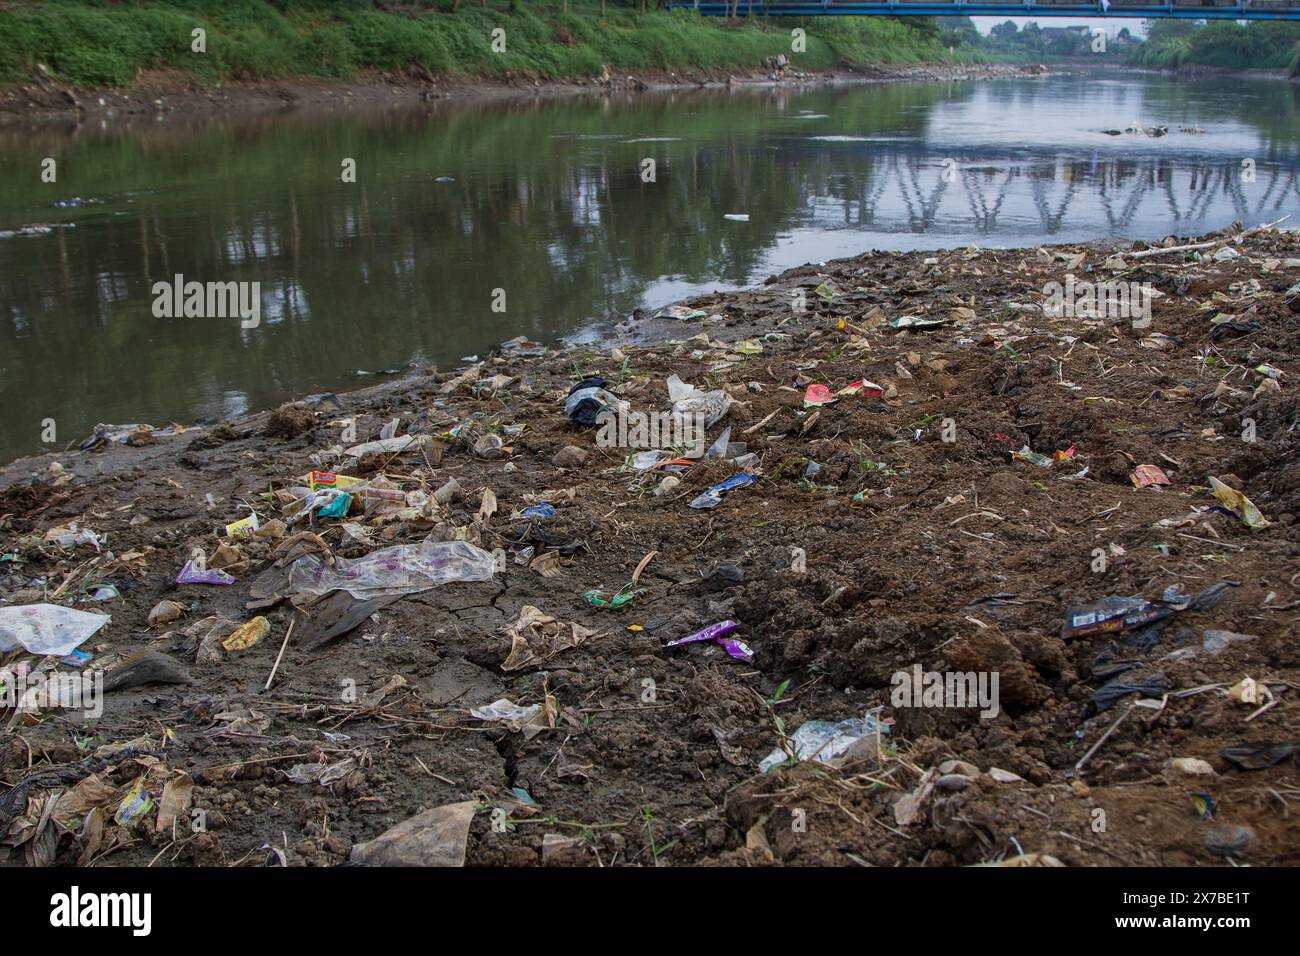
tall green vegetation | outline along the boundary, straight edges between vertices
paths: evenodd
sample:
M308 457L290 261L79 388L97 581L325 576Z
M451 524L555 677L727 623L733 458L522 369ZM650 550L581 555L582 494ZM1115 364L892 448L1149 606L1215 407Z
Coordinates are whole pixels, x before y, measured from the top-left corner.
M791 55L791 22L749 17L733 20L700 17L688 11L666 12L643 0L412 0L398 5L369 0L26 0L0 6L0 80L29 79L39 63L61 80L80 85L126 85L143 70L183 70L211 82L224 79L271 79L295 76L348 77L361 70L393 71L412 67L467 76L498 76L508 73L545 77L590 77L607 67L617 71L757 68L774 55L786 53L795 69L825 70L845 62L867 64L926 62L949 58L932 23L881 18L809 18L806 53ZM191 52L191 30L206 29L206 54ZM506 52L493 52L490 40L492 29L506 28Z
M1191 66L1201 66L1240 69L1254 68L1295 70L1297 46L1300 41L1300 23L1255 21L1244 24L1221 22L1206 24L1184 21L1159 20L1147 22L1147 41L1134 51L1130 61L1136 65L1164 69L1178 69Z

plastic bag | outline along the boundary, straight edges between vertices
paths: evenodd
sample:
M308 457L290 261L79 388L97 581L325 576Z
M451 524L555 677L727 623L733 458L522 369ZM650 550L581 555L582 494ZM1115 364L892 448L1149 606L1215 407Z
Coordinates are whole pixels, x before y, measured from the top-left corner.
M361 600L414 593L455 581L488 581L494 573L493 554L463 541L443 542L426 542L416 545L397 545L380 549L358 559L336 558L330 566L319 555L307 555L297 560L290 570L289 587L290 593L322 595L336 589L346 591Z
M797 761L812 759L825 763L836 759L876 751L878 734L888 729L877 723L874 714L868 714L864 719L852 718L835 723L818 720L806 721L790 738L794 748L794 756ZM765 773L789 759L785 751L777 746L759 765L759 773Z
M383 453L397 454L418 449L425 436L410 434L404 436L392 437L364 443L349 447L344 453L351 457L358 458L368 454Z
M627 408L627 404L605 389L613 383L602 377L594 376L584 379L572 387L566 400L565 414L571 423L584 427L593 427L598 423L597 419L602 411L618 412Z
M0 652L12 651L20 646L33 654L66 656L97 632L110 620L110 616L86 612L52 604L34 604L0 608Z
M676 374L671 374L666 383L673 417L684 424L692 423L696 415L703 415L705 428L711 427L727 414L732 401L723 389L705 392L681 380Z
M711 487L690 502L689 507L696 509L711 509L721 504L723 493L736 488L746 487L758 479L753 474L739 474Z

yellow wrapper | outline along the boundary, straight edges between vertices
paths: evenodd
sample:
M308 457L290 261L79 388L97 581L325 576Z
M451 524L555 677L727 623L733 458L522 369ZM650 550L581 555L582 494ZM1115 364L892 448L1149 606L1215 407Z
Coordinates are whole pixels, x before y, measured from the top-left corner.
M239 651L248 649L254 646L271 631L268 619L259 615L240 627L221 643L226 651Z
M1256 506L1245 495L1226 485L1218 479L1211 476L1209 480L1216 496L1222 505L1240 518L1247 527L1256 530L1269 526L1270 522L1264 518Z
M254 513L246 517L230 524L225 527L226 535L232 539L250 538L259 529L258 516Z

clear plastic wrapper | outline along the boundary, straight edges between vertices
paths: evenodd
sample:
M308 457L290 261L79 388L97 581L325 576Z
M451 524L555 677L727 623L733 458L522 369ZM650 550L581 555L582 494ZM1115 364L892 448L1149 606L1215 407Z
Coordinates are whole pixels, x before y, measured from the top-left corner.
M397 545L381 549L357 559L335 558L331 566L318 555L305 555L292 565L289 582L291 594L323 595L333 590L343 590L362 600L387 596L411 594L456 581L487 581L493 576L494 560L490 553L464 541L442 542L425 542L415 545Z

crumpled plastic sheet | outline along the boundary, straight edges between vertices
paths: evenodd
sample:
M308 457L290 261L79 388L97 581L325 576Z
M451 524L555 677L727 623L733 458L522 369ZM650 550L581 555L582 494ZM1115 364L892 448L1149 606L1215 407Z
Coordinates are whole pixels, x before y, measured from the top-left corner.
M1085 718L1104 712L1128 695L1137 694L1147 697L1160 697L1169 687L1164 673L1156 673L1132 682L1121 680L1113 680L1094 692L1093 696L1085 708Z
M52 604L34 604L0 608L0 652L7 652L22 647L33 654L67 656L110 621L110 616L87 612Z
M794 756L799 761L813 759L824 763L846 756L858 744L888 730L886 726L878 723L873 713L863 718L852 718L838 722L815 720L805 722L790 738L794 748ZM781 747L776 747L759 765L759 773L765 773L786 761L789 756Z
M360 558L352 559L336 557L331 566L319 555L306 555L292 564L289 579L289 593L294 594L322 595L334 590L343 590L362 600L415 593L456 581L484 581L492 578L494 571L494 560L491 553L464 541L426 542L414 545L397 545L377 550Z

